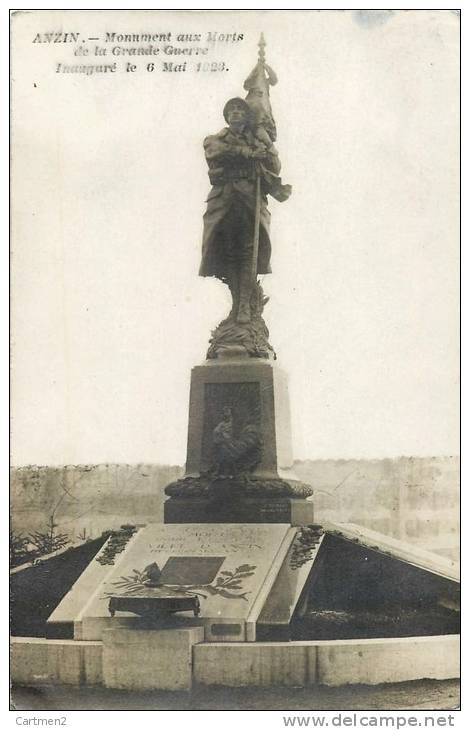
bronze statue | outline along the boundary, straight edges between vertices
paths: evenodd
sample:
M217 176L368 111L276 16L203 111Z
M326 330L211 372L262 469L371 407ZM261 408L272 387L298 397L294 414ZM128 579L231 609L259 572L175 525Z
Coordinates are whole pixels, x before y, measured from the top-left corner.
M203 141L212 189L209 194L204 219L203 248L200 276L216 276L230 287L233 304L229 316L214 333L219 346L221 334L224 346L240 344L253 356L268 356L270 348L269 343L257 349L253 339L262 340L261 331L265 326L260 315L266 300L260 291L256 275L270 273L271 244L269 231L270 215L267 205L267 194L282 202L290 196L290 185L283 185L279 175L281 164L273 143L276 137L276 130L269 99L269 86L277 81L274 73L264 62L264 42L262 38L258 63L244 84L248 92L246 100L239 98L230 99L225 105L223 115L228 125L217 134L208 137Z

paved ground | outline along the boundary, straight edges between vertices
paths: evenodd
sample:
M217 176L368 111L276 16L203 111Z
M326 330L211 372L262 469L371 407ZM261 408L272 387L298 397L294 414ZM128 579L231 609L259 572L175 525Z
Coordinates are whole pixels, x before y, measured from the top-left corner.
M161 692L131 693L101 688L74 688L61 686L33 687L17 687L12 689L12 709L21 710L198 710L287 710L291 711L354 710L411 710L456 709L459 704L460 683L456 680L422 680L413 682L374 686L355 685L338 688L317 687L301 688L212 688L196 689L190 694Z

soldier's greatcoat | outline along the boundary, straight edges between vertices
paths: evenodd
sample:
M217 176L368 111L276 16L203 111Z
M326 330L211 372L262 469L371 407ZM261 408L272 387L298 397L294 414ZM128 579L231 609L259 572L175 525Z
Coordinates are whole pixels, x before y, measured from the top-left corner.
M231 235L238 236L236 243L241 255L245 255L253 240L255 209L255 162L240 153L240 146L255 148L256 142L250 129L238 135L227 127L217 134L207 137L204 141L205 153L209 168L209 176L213 186L207 199L207 207L203 218L204 222L202 257L199 276L215 276L222 279L228 275L229 260L233 262L233 250L229 252ZM270 263L271 247L269 231L270 218L262 175L261 192L259 249L258 256L258 274L271 273ZM268 173L278 174L281 164L273 146L262 162L262 168Z

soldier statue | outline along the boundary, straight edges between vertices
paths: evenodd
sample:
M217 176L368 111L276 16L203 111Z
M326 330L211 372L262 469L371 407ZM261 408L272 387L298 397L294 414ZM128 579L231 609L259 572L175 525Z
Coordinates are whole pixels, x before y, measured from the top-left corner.
M277 81L273 71L264 64L264 41L261 40L259 62L244 84L248 92L247 99L233 98L226 103L222 113L228 126L218 133L207 137L203 142L212 188L208 196L204 222L202 260L199 274L205 277L214 275L229 286L233 304L230 314L223 324L229 322L239 327L249 325L253 316L253 297L258 294L257 275L271 273L270 262L271 248L269 228L270 216L267 205L267 194L282 202L290 196L291 186L283 185L279 175L281 164L273 143L276 131L269 101L269 86Z

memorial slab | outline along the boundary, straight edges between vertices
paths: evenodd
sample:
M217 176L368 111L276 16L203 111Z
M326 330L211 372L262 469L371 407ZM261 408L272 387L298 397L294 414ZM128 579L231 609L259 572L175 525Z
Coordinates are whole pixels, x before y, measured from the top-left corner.
M200 616L194 619L188 611L188 625L204 625L206 641L235 641L256 640L255 624L298 529L286 524L201 524L178 525L153 524L139 530L114 566L91 592L88 584L89 600L75 620L75 637L84 640L100 640L104 630L117 626L137 626L139 619L122 611L111 617L109 613L110 596L166 596L170 593L175 596L197 596L200 606ZM179 617L184 618L187 614L179 613Z

